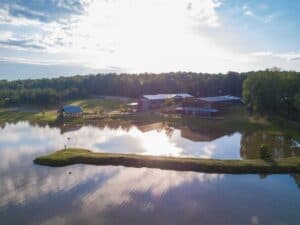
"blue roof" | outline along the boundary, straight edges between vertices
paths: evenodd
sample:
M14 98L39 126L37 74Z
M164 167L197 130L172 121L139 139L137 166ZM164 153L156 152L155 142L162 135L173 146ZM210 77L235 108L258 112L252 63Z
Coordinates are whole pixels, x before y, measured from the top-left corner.
M206 97L202 97L198 99L209 102L222 102L226 101L239 100L242 98L234 96L228 95L224 95L226 96L220 96Z
M63 106L62 109L64 112L69 113L81 113L83 112L81 108L78 106L70 105L66 105L68 106Z
M193 112L201 112L214 113L219 111L219 110L211 108L207 108L195 107L177 107L176 110L183 110Z
M192 95L185 93L179 93L175 94L163 94L147 95L143 95L144 98L151 100L163 100L171 98L188 98L193 97Z

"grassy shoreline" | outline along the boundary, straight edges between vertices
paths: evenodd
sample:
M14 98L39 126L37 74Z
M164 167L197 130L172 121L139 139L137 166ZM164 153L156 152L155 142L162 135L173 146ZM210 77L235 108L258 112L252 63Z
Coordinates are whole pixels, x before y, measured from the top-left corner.
M71 118L60 121L56 119L56 108L25 108L21 107L16 109L8 108L0 108L0 125L7 123L15 123L19 121L27 121L31 123L44 125L45 124L56 126L65 125L79 125L103 123L135 124L145 124L163 122L175 127L180 126L186 126L192 129L196 130L200 128L204 128L212 131L217 130L224 133L228 133L241 132L241 133L254 132L258 130L266 131L272 133L278 133L295 138L296 140L300 140L300 123L280 118L265 118L258 116L250 116L246 111L245 107L241 106L229 107L226 111L223 120L215 120L205 119L194 116L179 117L177 118L160 116L152 112L140 112L125 116L121 114L117 115L112 115L111 112L122 107L125 103L123 101L115 100L91 99L76 100L67 103L81 106L87 113L97 113L91 116L89 114L79 118Z
M62 121L57 121L57 111L60 105L76 105L81 107L86 113L90 114L94 114L94 120L101 120L109 118L108 113L114 110L116 110L124 106L128 102L115 99L108 99L90 98L85 99L79 99L65 102L58 105L54 105L44 106L33 105L9 107L4 107L0 108L0 124L11 123L15 123L21 121L28 121L32 123L43 124L50 124L52 125L61 123ZM69 124L77 124L87 122L91 119L89 117L72 118L67 119L63 122Z
M209 173L247 174L271 174L300 173L300 157L292 157L269 162L260 159L248 160L221 160L209 159L187 158L175 157L153 156L126 154L102 153L97 153L83 149L66 149L57 151L46 156L39 157L34 160L35 164L57 167L65 166L75 164L109 165L135 167L139 168L141 167L154 168L183 171L193 171Z

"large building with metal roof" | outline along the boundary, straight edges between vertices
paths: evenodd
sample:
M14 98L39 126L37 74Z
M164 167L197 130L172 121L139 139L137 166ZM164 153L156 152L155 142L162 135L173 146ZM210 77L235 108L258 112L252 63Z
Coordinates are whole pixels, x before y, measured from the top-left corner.
M187 93L177 93L175 94L160 94L148 95L144 95L140 98L139 105L139 109L143 111L154 109L157 109L162 107L166 101L166 100L170 99L174 100L174 103L179 103L186 99L193 98L193 96Z

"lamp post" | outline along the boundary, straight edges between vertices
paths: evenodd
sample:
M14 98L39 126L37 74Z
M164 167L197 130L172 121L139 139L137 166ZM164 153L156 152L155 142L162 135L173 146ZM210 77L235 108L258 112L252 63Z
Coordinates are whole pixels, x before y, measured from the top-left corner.
M65 143L68 143L71 139L69 136L67 139L67 142ZM68 146L66 145L68 144L65 144L64 148L67 149Z

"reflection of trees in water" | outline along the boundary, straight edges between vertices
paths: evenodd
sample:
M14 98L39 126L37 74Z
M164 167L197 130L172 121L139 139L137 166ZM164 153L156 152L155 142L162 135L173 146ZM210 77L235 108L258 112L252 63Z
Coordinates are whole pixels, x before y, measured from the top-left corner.
M78 130L83 127L88 126L94 127L96 128L103 129L106 127L110 129L111 130L124 129L122 130L129 131L133 126L133 124L132 123L128 123L117 121L107 121L103 122L91 123L77 124L63 125L59 127L60 129L60 133L62 134L73 131Z
M241 144L240 153L242 158L247 159L252 159L257 158L257 151L260 145L264 144L268 146L271 154L273 158L280 158L289 157L293 156L300 155L300 147L298 147L296 142L293 138L283 135L273 134L266 132L256 132L249 134L243 134L241 140Z
M298 188L300 188L300 174L290 174L290 175L293 179ZM270 174L258 174L259 178L261 179L265 179L269 177L269 176L273 176Z
M262 174L258 174L259 178L262 179L266 179L267 178L269 174L264 174L260 173Z
M164 130L165 130L166 135L170 138L170 136L171 138L174 132L174 128L169 125L167 125Z
M298 187L299 189L300 187L300 174L291 174L291 175Z

